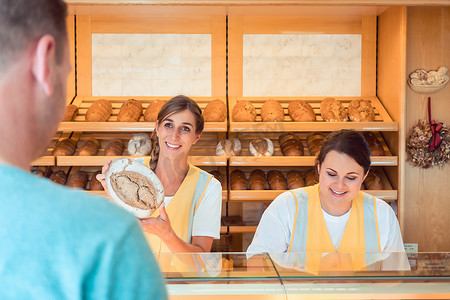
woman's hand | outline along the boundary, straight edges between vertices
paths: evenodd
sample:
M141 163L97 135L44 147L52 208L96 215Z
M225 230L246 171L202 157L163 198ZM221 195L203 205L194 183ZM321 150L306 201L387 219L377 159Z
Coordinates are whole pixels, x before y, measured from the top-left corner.
M154 217L146 219L140 219L139 222L144 232L156 235L164 241L173 237L174 233L173 229L166 211L165 210L165 204L163 203L159 208L160 215L154 219Z
M106 173L109 169L112 162L112 160L108 160L106 164L102 167L102 172L103 173L96 175L96 179L101 183L105 191L109 194L106 183Z

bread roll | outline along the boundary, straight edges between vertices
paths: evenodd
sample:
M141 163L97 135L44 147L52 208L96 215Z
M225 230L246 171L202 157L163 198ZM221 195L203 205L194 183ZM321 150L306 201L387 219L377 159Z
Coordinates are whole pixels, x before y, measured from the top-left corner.
M250 190L264 190L266 185L266 177L264 171L263 171L260 169L255 169L250 173L249 182L249 186Z
M256 139L251 141L249 145L249 150L252 155L257 157L266 156L272 156L274 152L274 148L273 144L271 140L267 138L264 138L260 139Z
M74 188L85 189L88 181L88 175L86 172L82 171L77 171L77 172L70 174L66 185L69 187Z
M267 174L267 180L269 184L271 190L286 190L287 188L286 179L282 173L280 171L276 170L269 170Z
M240 139L234 138L232 139L225 139L219 142L216 147L216 155L237 156L240 154L241 150L241 144L239 140Z
M77 142L75 140L68 138L58 142L54 149L53 154L55 156L71 156L75 151Z
M96 175L101 174L101 171L96 171L92 176L90 182L90 190L104 190L104 189L101 183L97 180Z
M35 166L37 167L33 167L31 170L32 173L40 177L47 177L49 174L51 170L49 167L45 166Z
M161 109L164 105L167 102L160 100L155 100L151 102L147 108L144 114L144 121L149 122L155 122L157 121L157 117Z
M368 174L365 180L364 179L364 184L367 190L383 190L384 188L383 184L382 184L381 180L377 174L372 170L374 169L370 169Z
M67 106L66 107L66 108L62 122L67 122L71 121L77 116L78 112L78 107L75 105L71 104Z
M308 148L312 156L317 156L319 153L324 141L325 137L323 134L317 132L313 132L309 134L308 135L306 140Z
M232 121L237 122L254 122L256 118L256 114L257 116L256 110L251 102L243 100L237 102L233 109L232 114Z
M49 179L55 183L59 184L64 185L66 184L67 176L67 174L63 171L61 170L53 172L50 176Z
M308 170L307 170L305 174L305 182L306 186L311 186L316 184L319 183L319 177L317 173L315 168L313 168Z
M320 106L321 114L324 121L335 122L342 122L347 121L347 113L345 109L345 108L340 101L333 98L327 98L323 100L322 99Z
M113 140L111 140L107 145L105 149L105 156L120 156L125 148L125 146L121 139L115 139Z
M369 147L371 157L372 156L384 156L385 154L385 152L382 144L372 132L363 132L363 135Z
M93 156L97 155L100 145L100 144L97 139L93 138L87 138L80 144L79 149L79 156Z
M128 99L122 106L119 112L117 117L117 121L122 122L138 122L142 114L143 110L142 104L140 101L133 99Z
M218 99L215 99L207 104L207 105L203 111L203 115L205 123L206 122L223 122L226 120L227 114L227 108L225 104L222 100Z
M298 136L292 133L285 133L281 135L280 134L279 140L280 148L284 156L300 156L304 155L304 148L302 143Z
M244 172L240 170L236 169L237 170L232 171L230 175L230 186L231 190L246 190L247 188L247 180Z
M316 121L316 116L313 109L310 104L302 100L295 100L297 101L292 101L288 106L288 111L291 118L296 122L311 122Z
M213 178L216 178L220 183L223 188L223 180L222 175L218 170L215 170L208 172L215 177Z
M140 134L134 134L132 138L129 140L128 147L128 151L130 155L135 156L146 156L150 154L152 145L150 138L147 134L143 133L138 133Z
M265 102L261 108L261 116L263 121L266 122L282 122L284 119L284 112L283 108L279 102L271 99L266 101Z
M104 122L108 120L112 113L112 107L111 102L105 99L100 99L96 101L91 105L86 113L85 117L86 121L91 122Z
M289 188L289 189L293 189L300 188L305 186L305 182L304 181L302 172L301 172L297 170L289 170L287 174L287 180Z
M372 106L370 101L361 99L359 100L352 100L349 105L348 108L348 115L351 121L360 122L373 122L375 118L373 105Z

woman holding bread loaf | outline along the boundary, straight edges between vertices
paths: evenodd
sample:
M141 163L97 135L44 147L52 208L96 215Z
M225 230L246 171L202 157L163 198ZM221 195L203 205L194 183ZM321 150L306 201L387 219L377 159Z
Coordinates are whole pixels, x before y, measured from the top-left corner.
M276 252L300 252L307 253L308 257L306 264L309 270L323 270L324 255L314 257L313 253L360 253L359 256L351 254L346 266L342 265L342 255L339 259L339 263L332 259L326 265L327 271L330 266L353 269L363 269L370 263L364 253L373 252L404 252L403 242L398 222L394 213L390 206L383 201L360 191L362 184L368 173L370 166L370 151L362 135L352 130L342 130L329 134L326 138L316 160L319 183L313 186L291 190L279 195L264 212L253 240L247 251L249 253ZM409 266L407 261L403 261L405 268Z

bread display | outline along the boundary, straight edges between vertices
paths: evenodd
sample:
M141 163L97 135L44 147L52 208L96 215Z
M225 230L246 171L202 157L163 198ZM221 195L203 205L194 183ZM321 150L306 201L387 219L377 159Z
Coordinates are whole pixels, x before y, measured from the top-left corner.
M223 188L223 180L222 175L218 170L215 170L208 172L215 177L213 178L216 178L220 183Z
M66 186L73 188L85 189L88 181L88 175L86 172L82 171L77 171L77 172L70 174L66 184Z
M322 117L324 121L335 122L340 122L347 121L347 112L345 108L340 101L333 98L327 98L323 100L322 100L320 105L320 109Z
M62 120L62 122L69 122L71 121L77 116L78 112L78 108L76 105L70 104L71 105L67 105L65 111L64 116Z
M300 156L304 155L304 148L302 143L298 136L292 133L285 133L279 136L279 142L280 148L284 156Z
M324 141L325 137L323 134L317 132L313 132L309 134L308 135L306 141L307 142L307 146L312 156L317 156L319 153Z
M77 143L75 140L68 138L58 142L54 149L53 154L55 156L71 156L75 151Z
M270 99L270 100L265 101L261 108L261 116L263 121L266 122L282 122L284 119L284 112L283 108L279 102L275 100Z
M263 139L258 139L252 140L249 144L249 150L252 155L257 157L266 156L272 156L274 152L274 148L273 143L270 139L266 138L261 138Z
M256 118L257 113L255 108L251 102L246 100L242 100L237 102L233 109L232 114L232 121L237 122L254 122Z
M298 122L311 122L316 121L316 116L313 109L310 104L302 100L297 100L289 103L288 108L288 110L289 114L293 121Z
M97 155L100 145L100 144L97 139L93 138L86 138L85 140L80 143L79 150L79 156L93 156Z
M49 179L55 183L59 184L64 185L66 184L67 176L67 174L63 171L61 170L53 172L50 176Z
M305 172L305 182L306 186L311 186L316 184L319 183L319 177L317 173L315 168L311 168Z
M223 122L226 120L227 114L227 109L226 105L223 101L219 99L215 99L207 104L207 105L203 111L203 115L205 123L206 122Z
M373 170L374 169L370 169L368 174L365 180L364 179L364 184L367 190L383 190L384 188L383 183L382 183L380 178L379 177Z
M161 109L164 105L167 102L160 100L153 100L148 106L144 114L144 121L149 122L156 122L157 120L158 115Z
M99 99L94 102L89 108L86 113L85 117L86 121L91 122L105 122L108 120L112 113L112 107L111 102L105 99Z
M282 173L280 171L276 170L269 170L267 174L267 179L269 186L271 190L286 190L287 188L286 179Z
M373 122L375 119L374 109L370 101L361 99L359 100L352 100L349 105L347 109L348 111L348 116L351 121L360 122Z
M266 179L265 172L260 169L255 169L250 173L249 182L249 186L250 190L264 190L266 185Z
M305 182L304 181L302 172L301 172L297 170L289 170L287 174L287 180L289 189L293 189L300 188L305 186Z
M237 156L240 154L241 150L241 144L239 140L240 139L234 138L232 139L225 139L219 142L216 147L216 155Z
M102 185L98 179L97 181L96 175L101 174L101 171L96 171L92 176L90 182L90 190L104 190L103 186Z
M372 156L381 156L385 155L385 153L384 148L382 144L377 138L374 133L370 132L364 132L362 133L369 147L371 157Z
M247 188L247 180L244 172L240 170L236 169L237 170L232 171L230 175L230 186L231 190L246 190Z
M143 112L143 110L142 103L139 101L134 99L130 99L123 103L122 107L121 107L117 117L117 121L122 122L138 122Z
M129 140L128 147L128 151L130 155L135 156L146 156L150 154L152 144L149 135L144 133L140 133L138 134L134 134L132 138Z
M122 140L118 139L113 139L115 140L111 140L107 145L105 149L105 156L121 156L125 148L125 146Z

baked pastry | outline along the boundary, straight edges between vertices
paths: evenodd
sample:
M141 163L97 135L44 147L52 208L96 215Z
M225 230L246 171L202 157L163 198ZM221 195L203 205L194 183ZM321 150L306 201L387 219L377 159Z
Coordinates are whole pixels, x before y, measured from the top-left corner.
M289 189L293 189L300 188L305 186L305 182L304 181L302 172L301 172L297 170L289 170L287 174L287 180L289 188Z
M232 114L232 121L237 122L254 122L256 118L257 113L255 108L251 102L246 100L242 100L237 102L233 109Z
M270 100L265 101L261 108L261 116L263 121L266 122L282 122L284 119L284 112L283 108L279 102L275 100L270 99Z
M247 180L244 172L240 170L236 169L237 170L232 171L230 175L230 186L231 190L246 190L247 188Z
M279 140L280 148L284 156L300 156L304 155L304 148L302 143L298 136L292 133L285 133L279 136Z
M45 166L36 166L31 169L31 172L39 177L47 177L49 174L51 170L49 167Z
M384 188L383 184L382 184L381 180L377 174L372 170L374 169L370 169L368 174L365 180L364 179L364 184L367 190L383 190Z
M149 122L156 122L157 120L158 115L161 109L164 105L167 102L160 100L153 100L148 106L144 114L144 121Z
M385 154L385 152L382 144L381 143L377 138L374 133L370 132L364 132L362 133L369 147L371 157L372 156L384 156Z
M250 173L249 182L249 186L250 190L264 190L266 185L266 178L265 173L263 170L259 169L255 169Z
M223 185L223 180L222 175L218 170L215 170L208 172L215 177L213 178L216 178L220 183L222 187Z
M140 101L133 99L128 99L122 106L119 112L117 117L117 121L122 122L138 122L143 112L143 109L142 104Z
M305 182L306 186L311 186L316 184L319 183L319 177L317 173L315 168L314 168L307 170L305 173Z
M90 182L90 190L104 190L103 186L102 185L98 179L97 181L96 175L101 174L101 171L96 171L92 176Z
M333 98L327 98L323 100L322 99L320 106L321 114L324 121L335 122L342 122L347 121L347 113L345 109L345 108L340 101Z
M112 107L111 102L105 99L99 99L94 102L89 108L86 113L85 117L86 121L91 122L104 122L108 120L112 113Z
M349 105L347 109L348 111L348 117L349 117L351 121L360 122L373 122L375 118L373 105L372 106L370 101L361 99L359 100L352 100Z
M140 134L134 134L132 138L129 140L128 147L128 151L130 155L135 156L146 156L150 154L152 144L150 138L147 134L143 133L138 133Z
M67 105L66 108L62 122L67 122L71 121L77 116L78 112L78 108L76 105L70 104L71 105Z
M216 147L216 155L237 156L240 154L241 150L241 144L238 138L235 138L231 139L225 139L219 142Z
M100 145L100 144L97 139L93 138L87 138L80 144L79 149L79 156L93 156L97 155Z
M107 145L105 149L105 156L120 156L125 148L125 146L122 140L118 139L113 139L115 140L111 140Z
M206 122L223 122L226 120L227 112L227 108L225 104L222 100L218 99L215 99L207 104L207 105L203 111L203 115L205 123Z
M324 141L325 137L323 134L317 132L313 132L309 134L308 135L306 140L308 148L312 156L317 156L319 153Z
M287 188L286 179L282 173L280 171L276 170L269 170L267 174L267 180L269 184L270 189L273 190L286 190Z
M270 139L266 138L261 138L263 139L258 139L252 140L249 144L249 150L252 155L257 157L266 156L272 156L274 152L274 148L273 143Z
M58 142L54 149L53 154L55 156L71 156L75 151L77 143L75 140L68 138Z
M311 122L316 121L316 116L314 111L310 104L302 100L297 100L290 102L288 106L288 111L291 118L296 122Z
M84 171L77 171L77 172L70 174L66 184L66 186L73 188L85 189L88 181L88 174Z
M50 176L49 179L55 183L59 184L64 185L66 184L67 176L67 174L62 170L61 170L53 172Z

